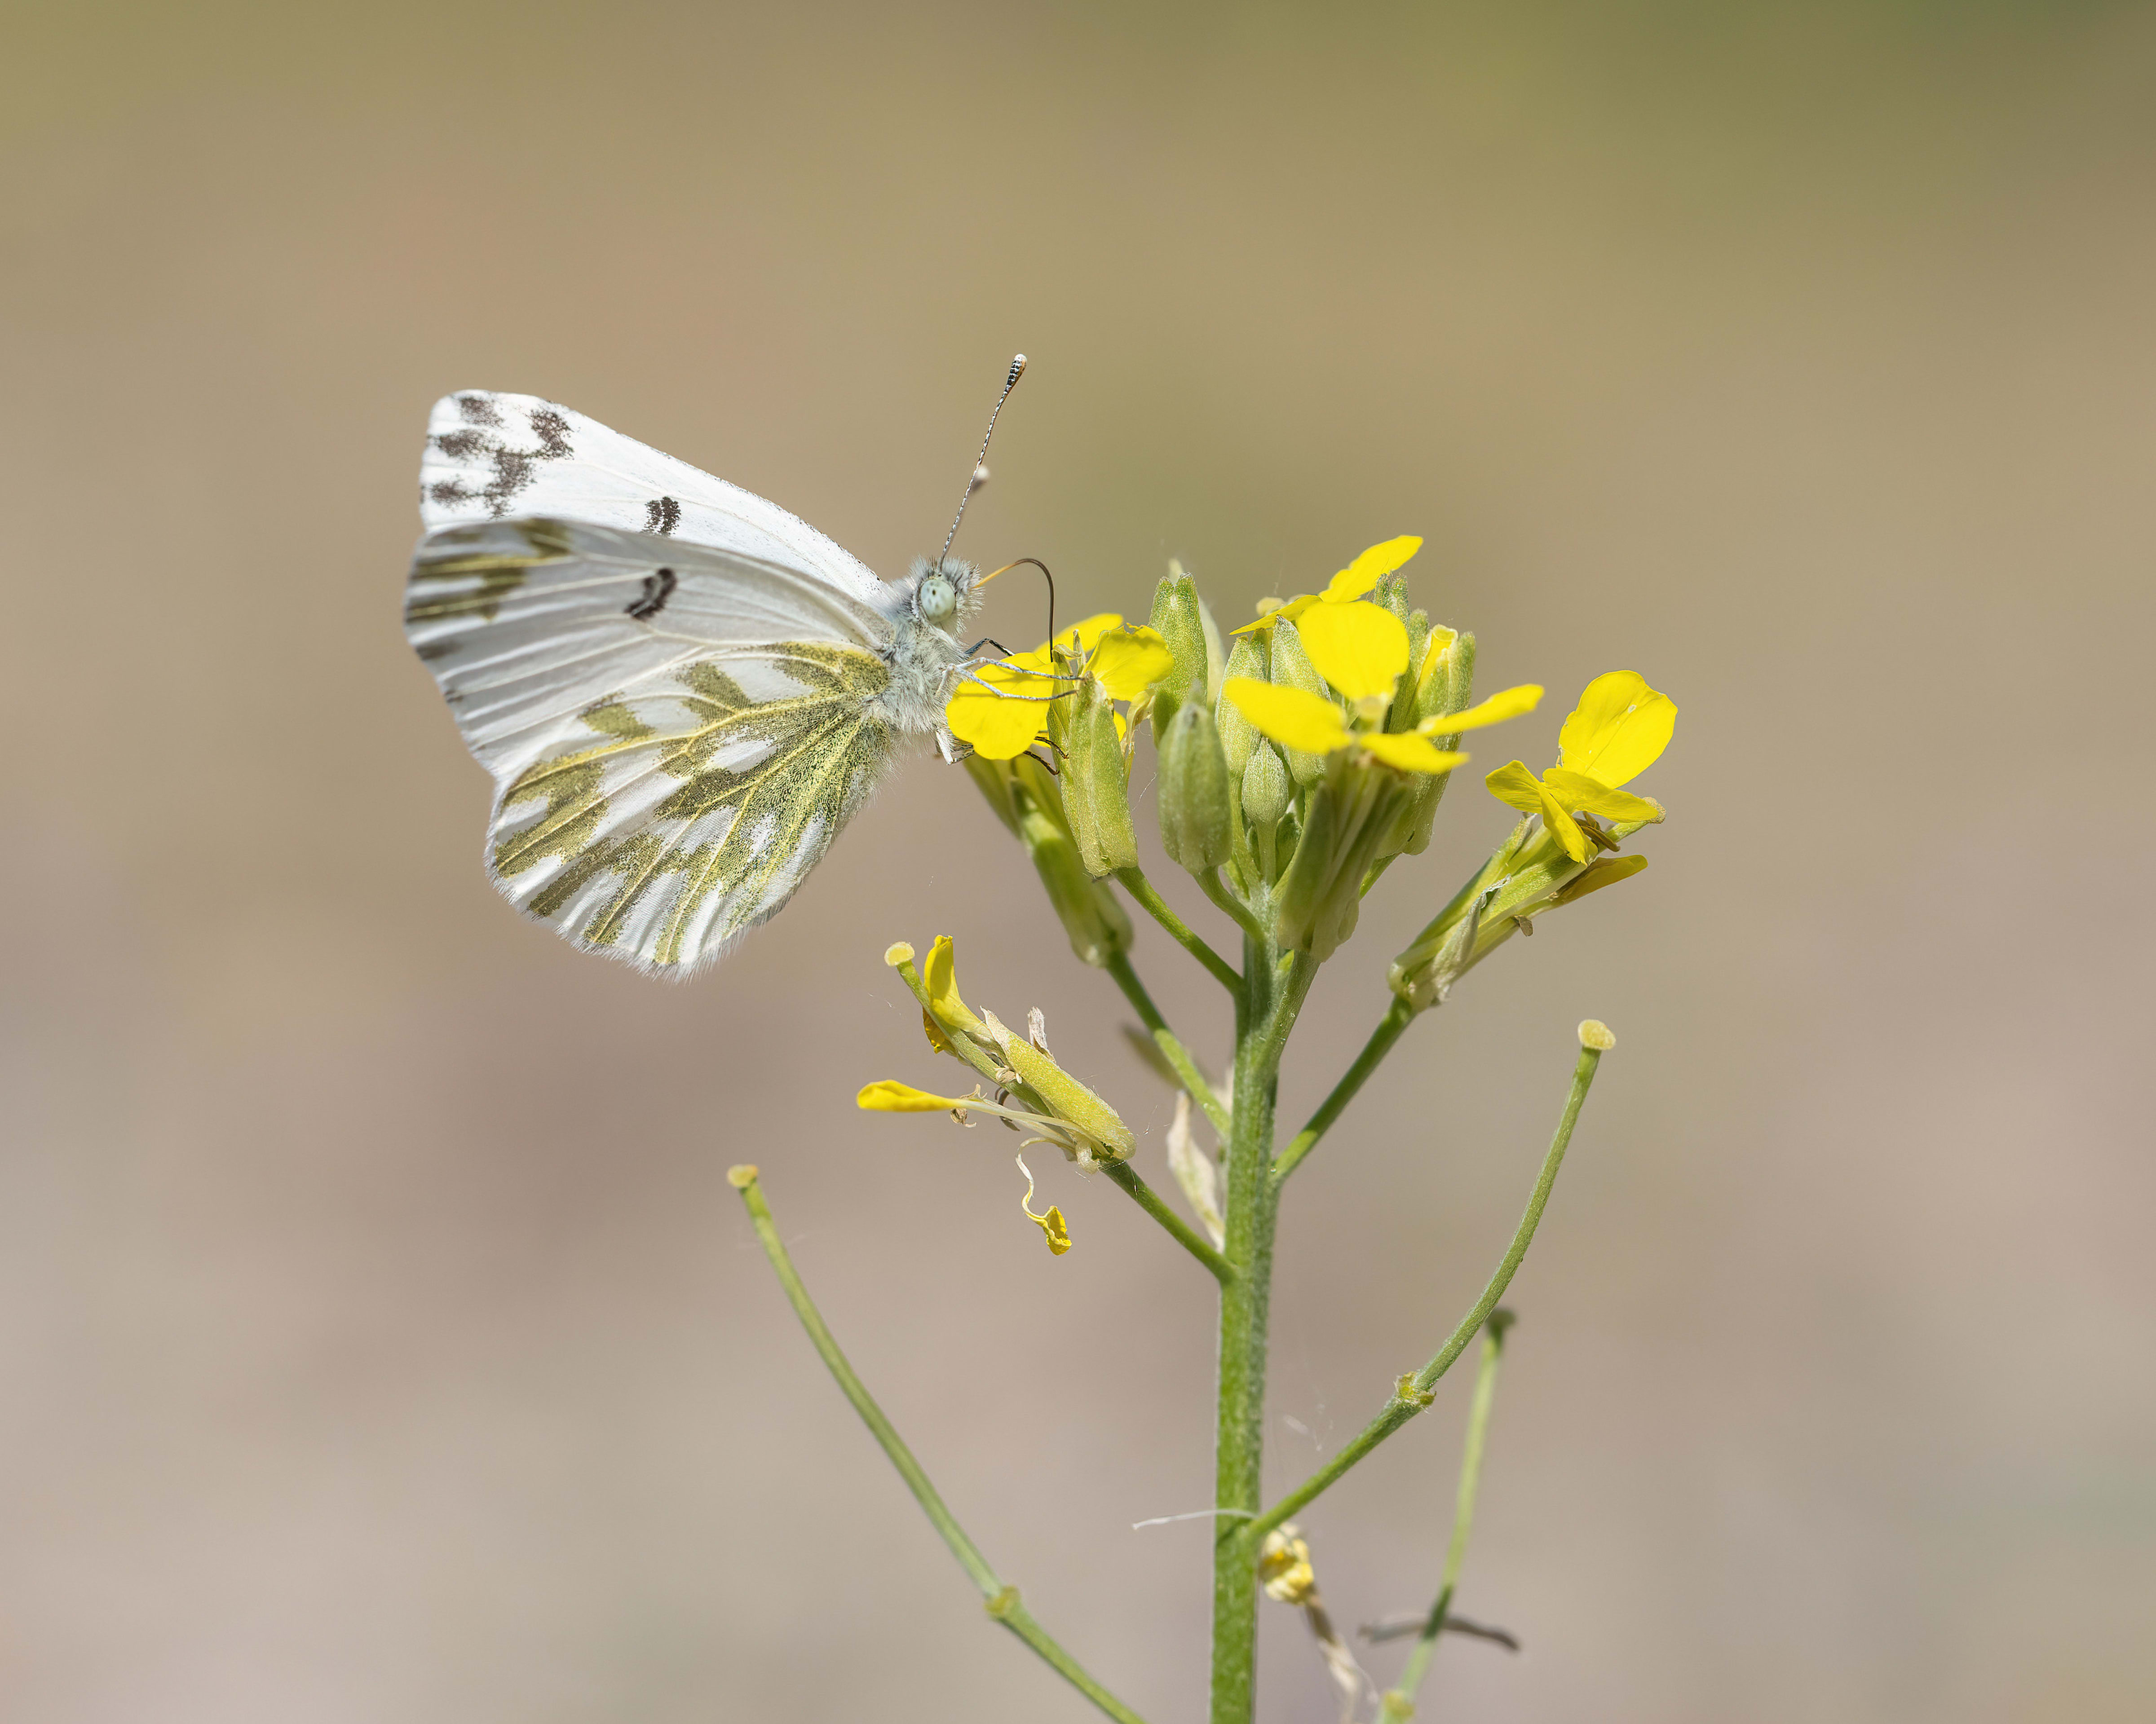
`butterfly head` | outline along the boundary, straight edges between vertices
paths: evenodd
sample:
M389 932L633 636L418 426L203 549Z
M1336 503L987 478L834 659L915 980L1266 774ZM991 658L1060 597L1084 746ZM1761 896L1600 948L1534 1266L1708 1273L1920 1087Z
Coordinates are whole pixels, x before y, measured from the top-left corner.
M909 576L911 609L921 621L948 632L954 629L978 608L977 587L980 583L976 566L947 556L937 564L925 557L916 558Z

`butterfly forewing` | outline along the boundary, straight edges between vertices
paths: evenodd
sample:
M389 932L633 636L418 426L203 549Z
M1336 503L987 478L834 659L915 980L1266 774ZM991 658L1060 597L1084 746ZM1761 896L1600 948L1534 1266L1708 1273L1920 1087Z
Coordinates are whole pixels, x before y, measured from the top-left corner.
M885 589L875 573L832 540L779 505L665 454L567 408L536 397L465 390L439 400L430 417L420 484L423 524L429 529L513 516L552 516L695 541L813 575L872 605Z

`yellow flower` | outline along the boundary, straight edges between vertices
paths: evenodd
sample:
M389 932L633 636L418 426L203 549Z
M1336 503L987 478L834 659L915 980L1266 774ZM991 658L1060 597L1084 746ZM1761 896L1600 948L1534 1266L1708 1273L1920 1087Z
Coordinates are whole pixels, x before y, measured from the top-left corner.
M1129 628L1118 613L1101 613L1088 618L1029 652L1014 655L1005 663L981 664L961 682L946 706L946 721L954 736L986 759L1011 759L1031 748L1047 722L1049 700L1076 679L1064 673L1058 657L1082 660L1079 675L1096 680L1114 700L1136 701L1173 668L1173 654L1158 632L1148 627Z
M1423 543L1421 537L1406 534L1368 547L1346 568L1337 572L1322 594L1300 596L1269 610L1255 622L1235 631L1237 634L1268 632L1281 620L1297 621L1321 603L1344 604L1365 598L1385 576L1396 571L1415 555Z
M1663 817L1660 804L1620 789L1659 757L1671 739L1677 709L1667 696L1651 689L1636 672L1608 672L1590 683L1560 731L1560 762L1537 778L1518 760L1489 772L1485 783L1496 798L1528 814L1539 814L1574 863L1586 860L1589 841L1573 816L1582 812L1619 822L1654 823Z
M1416 731L1394 733L1351 728L1338 705L1319 695L1248 678L1235 678L1224 685L1223 693L1260 732L1288 747L1320 756L1353 746L1397 770L1433 774L1448 772L1470 757L1466 754L1440 751L1428 738L1437 732L1450 735L1499 722L1533 709L1543 691L1537 685L1524 685L1502 692L1466 711L1424 722ZM1337 687L1332 673L1313 647L1311 659ZM1373 606L1348 607L1371 610L1399 627L1395 619ZM1401 664L1404 666L1404 634L1403 630Z

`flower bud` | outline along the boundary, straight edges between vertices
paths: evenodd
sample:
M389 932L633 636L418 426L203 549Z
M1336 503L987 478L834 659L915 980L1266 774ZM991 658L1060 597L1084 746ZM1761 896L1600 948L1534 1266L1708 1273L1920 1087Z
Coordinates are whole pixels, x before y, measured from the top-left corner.
M1431 631L1428 613L1416 608L1404 618L1409 637L1409 674L1401 678L1386 725L1387 731L1397 732L1410 730L1415 722L1415 706L1419 686L1416 673L1424 659Z
M1096 880L1137 864L1137 852L1128 803L1127 767L1112 700L1101 684L1089 677L1080 682L1075 693L1061 704L1065 709L1062 742L1067 752L1062 772L1065 808L1081 860L1087 874Z
M1334 698L1323 678L1311 662L1302 645L1299 634L1292 622L1281 620L1271 629L1270 679L1276 685L1293 687L1329 700ZM1291 749L1285 752L1289 771L1298 783L1306 786L1316 782L1324 772L1324 757Z
M1254 826L1268 829L1276 824L1288 808L1292 786L1288 772L1274 746L1260 738L1245 769L1241 783L1242 809L1245 820Z
M1171 859L1192 873L1205 873L1223 865L1229 858L1231 808L1227 765L1214 719L1201 699L1188 699L1175 711L1158 743L1158 820L1163 847Z
M1261 741L1260 733L1232 702L1223 701L1215 696L1215 719L1225 759L1230 773L1240 775ZM1263 634L1248 634L1236 637L1235 647L1224 664L1222 680L1246 677L1259 680L1269 680L1268 653Z
M1158 584L1149 623L1163 639L1174 658L1174 668L1154 687L1152 711L1154 739L1158 746L1178 707L1188 700L1204 699L1208 677L1208 654L1204 626L1195 582L1178 564L1172 564L1170 574Z
M1429 629L1424 644L1409 664L1421 667L1414 682L1413 706L1402 728L1410 728L1427 717L1462 711L1471 700L1476 639L1472 633L1457 634L1447 629ZM1399 813L1380 849L1383 854L1420 854L1429 844L1436 814L1451 775L1447 774L1419 780L1405 807ZM1450 751L1459 738L1440 733L1432 737L1435 747Z

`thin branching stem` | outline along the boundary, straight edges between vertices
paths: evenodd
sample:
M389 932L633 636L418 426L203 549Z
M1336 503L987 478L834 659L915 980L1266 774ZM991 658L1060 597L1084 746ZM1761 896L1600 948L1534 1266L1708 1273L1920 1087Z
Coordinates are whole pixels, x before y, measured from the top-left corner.
M1244 983L1235 970L1201 937L1185 925L1151 884L1140 868L1134 866L1117 870L1115 876L1137 902L1230 993L1240 995Z
M1253 1521L1247 1531L1253 1551L1264 1535L1306 1507L1391 1434L1430 1404L1435 1386L1489 1316L1508 1287L1533 1239L1600 1058L1599 1049L1582 1046L1562 1116L1522 1218L1512 1239L1483 1292L1435 1356L1419 1371L1399 1378L1393 1395L1374 1420L1301 1484Z
M1103 1687L1032 1618L1021 1602L1017 1588L1002 1581L952 1514L920 1465L848 1362L809 1295L781 1239L761 1188L757 1168L745 1166L731 1170L728 1178L741 1193L752 1225L788 1297L824 1362L950 1550L981 1592L989 1615L1022 1640L1106 1716L1122 1724L1144 1724L1144 1720Z
M1165 1203L1127 1162L1116 1162L1106 1164L1107 1177L1131 1196L1217 1279L1224 1284L1235 1279L1237 1272L1227 1258Z
M1229 1112L1184 1044L1171 1030L1125 954L1118 952L1111 957L1106 967L1132 1005L1162 1054L1218 1133L1224 1137L1229 1127Z
M1291 1174L1333 1124L1417 1015L1414 1008L1396 997L1355 1060L1301 1131L1276 1159L1271 1177L1276 1188Z
M1492 1312L1486 1326L1479 1366L1468 1419L1455 1501L1455 1516L1438 1593L1397 1684L1383 1696L1376 1724L1405 1724L1414 1715L1414 1702L1440 1634L1450 1625L1450 1608L1464 1562L1476 1506L1486 1438L1505 1336L1512 1321L1512 1313L1500 1308Z
M1262 932L1251 912L1227 885L1217 868L1193 875L1206 896L1237 925L1245 935L1260 936Z

